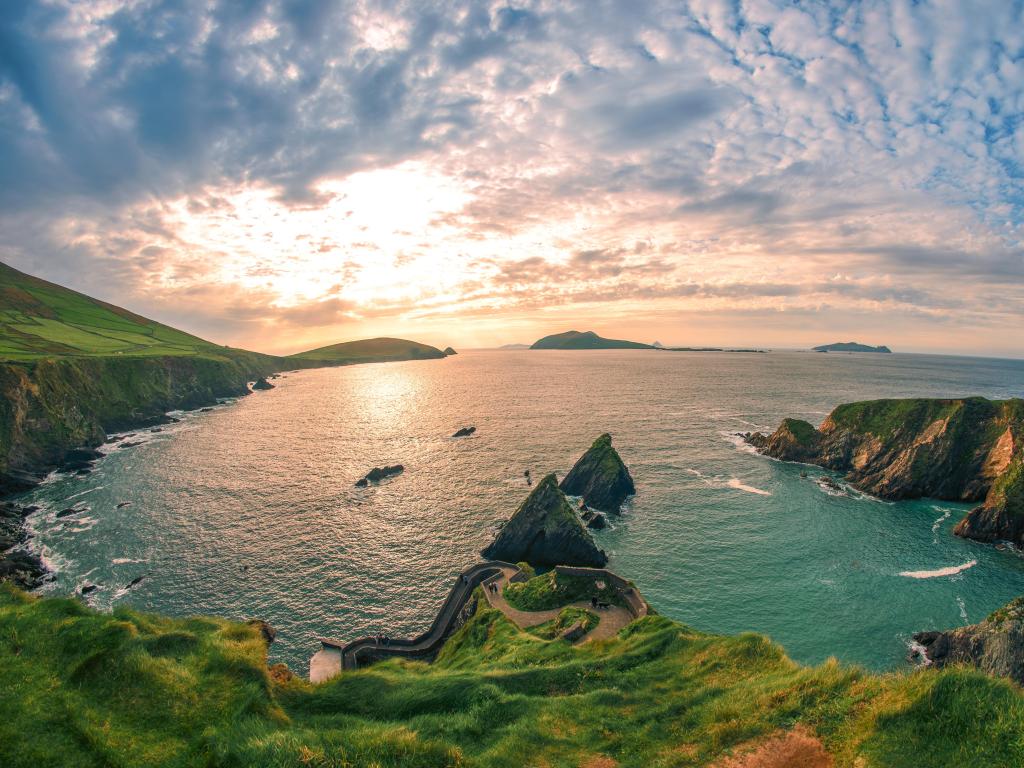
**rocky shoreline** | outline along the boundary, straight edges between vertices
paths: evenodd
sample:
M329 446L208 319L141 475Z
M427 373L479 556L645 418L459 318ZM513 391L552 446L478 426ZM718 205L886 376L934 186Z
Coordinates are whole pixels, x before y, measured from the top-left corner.
M980 502L953 530L957 535L984 542L1007 541L1018 547L1024 546L1024 399L996 401L973 397L958 399L916 399L865 401L838 406L817 429L806 421L787 417L773 434L752 433L744 435L745 441L764 455L784 461L808 463L845 474L845 480L859 490L884 499L894 500L927 497L962 502Z

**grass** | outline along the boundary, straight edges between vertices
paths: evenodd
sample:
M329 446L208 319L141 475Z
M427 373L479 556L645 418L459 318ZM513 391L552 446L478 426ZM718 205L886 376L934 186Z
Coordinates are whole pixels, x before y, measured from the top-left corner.
M448 643L434 664L392 661L340 676L320 686L266 670L264 648L255 629L217 619L166 619L124 610L103 616L70 599L37 599L7 587L0 589L0 731L5 766L268 766L395 767L490 766L497 768L607 766L658 768L707 765L794 728L820 740L840 768L983 765L991 767L1024 765L1024 696L1011 684L965 669L873 675L832 662L811 668L795 664L776 646L759 635L712 636L655 615L636 621L613 640L576 645L545 641L521 631L485 604Z
M588 610L570 606L563 609L556 619L528 628L527 632L542 639L553 640L561 636L563 632L571 627L578 621L582 623L583 627L581 635L588 633L600 623L600 617Z
M597 587L594 579L581 576L558 574L553 570L524 582L507 584L503 592L504 596L509 604L514 608L525 611L533 611L548 610L562 607L574 602L589 601L595 596L602 602L607 602L614 605L625 605L624 601L614 588L606 580L603 590Z
M51 356L137 356L224 355L225 349L194 336L76 292L22 273L0 263L0 357L16 360L29 360Z
M813 444L820 436L817 430L809 423L800 419L786 418L783 422L783 426L789 431L800 445L809 446Z

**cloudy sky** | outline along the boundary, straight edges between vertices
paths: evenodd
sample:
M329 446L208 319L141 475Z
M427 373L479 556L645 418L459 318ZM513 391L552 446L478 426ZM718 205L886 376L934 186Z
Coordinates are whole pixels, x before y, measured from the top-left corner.
M336 0L4 0L0 9L0 261L224 343L280 353L370 335L399 335L457 347L522 342L571 328L662 343L797 346L851 339L919 351L983 352L1024 357L1024 11L1019 0L852 2L697 0L690 2L376 2Z

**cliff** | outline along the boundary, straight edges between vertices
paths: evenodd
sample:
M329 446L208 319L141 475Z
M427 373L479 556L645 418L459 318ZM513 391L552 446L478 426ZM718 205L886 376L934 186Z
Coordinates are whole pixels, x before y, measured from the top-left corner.
M748 633L730 637L707 634L655 614L639 619L608 640L577 645L530 635L481 599L468 622L448 640L434 663L390 663L343 673L317 686L297 678L279 664L268 668L267 644L258 626L211 617L169 618L120 607L112 614L92 610L73 598L34 598L0 584L0 734L5 768L56 766L147 768L206 766L339 766L391 768L480 768L533 765L644 768L656 766L820 766L890 768L955 766L1016 767L1024 764L1024 703L1012 683L955 666L924 675L907 672L875 675L831 661L813 668L796 664L766 638Z
M509 562L525 562L537 566L571 565L590 567L603 567L607 562L607 555L599 549L560 489L554 474L548 474L533 490L509 521L505 523L492 543L481 552L484 558Z
M167 410L213 404L217 398L248 394L247 381L275 370L275 358L239 352L236 357L210 357L204 356L47 358L22 363L0 362L0 492L7 493L25 489L37 482L40 476L59 465L74 447L99 445L109 432L160 419Z
M619 512L622 504L627 497L635 493L635 485L627 468L612 444L612 437L606 433L599 437L577 462L563 480L559 486L564 493L574 496L581 496L588 506L608 512Z
M978 624L946 631L921 632L914 635L914 640L922 646L924 655L928 662L938 668L954 664L968 664L990 674L1009 678L1024 686L1024 597L1019 597L995 612Z
M1024 546L1024 400L993 401L978 397L955 399L912 399L867 401L838 406L817 429L802 420L788 419L771 435L755 433L746 437L761 453L783 460L815 464L845 474L847 481L865 492L887 499L928 497L965 502L982 502L955 527L955 534L982 541L1006 540Z

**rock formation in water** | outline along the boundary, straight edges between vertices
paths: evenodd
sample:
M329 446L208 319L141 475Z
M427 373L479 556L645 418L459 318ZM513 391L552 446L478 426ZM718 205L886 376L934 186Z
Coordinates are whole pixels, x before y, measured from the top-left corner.
M47 570L39 557L18 547L27 541L28 534L23 525L24 518L38 507L25 507L8 502L0 502L0 581L9 580L23 589L31 589L39 586Z
M586 505L608 512L619 512L622 504L627 497L635 493L635 486L628 470L611 443L612 437L607 433L600 436L577 462L563 480L560 487L563 492L569 495L582 497Z
M787 418L771 436L755 432L745 438L763 454L782 460L806 462L844 473L847 481L860 490L888 499L931 497L945 500L982 502L953 529L955 534L984 542L1003 540L1024 546L1024 399L993 401L978 397L958 399L915 399L867 401L838 406L817 430L805 421Z
M366 475L355 483L356 487L365 487L371 482L376 483L383 479L402 473L405 470L403 465L399 464L397 465L390 465L382 467L375 467L369 471Z
M252 389L255 391L260 391L269 390L276 387L268 381L266 377L262 377L253 382Z
M450 345L443 350L443 354L446 356L452 356L458 354Z
M476 426L470 426L468 427L461 428L451 436L455 438L462 437L466 437L474 434L476 430Z
M590 567L603 567L607 562L607 555L599 549L560 489L554 474L548 474L534 489L508 522L501 529L492 543L482 551L483 557L514 563L524 561L536 566L568 565Z
M573 330L567 332L546 336L536 341L530 348L534 350L543 349L578 350L607 349L654 349L651 345L624 340L604 338L592 331L581 332Z
M817 346L812 348L815 352L862 352L891 354L891 349L884 345L878 346L865 345L855 342L841 342Z
M916 633L912 638L923 647L924 657L937 669L950 664L968 664L994 675L1009 677L1019 684L1024 684L1024 597L1019 597L978 624L946 631L933 631Z

